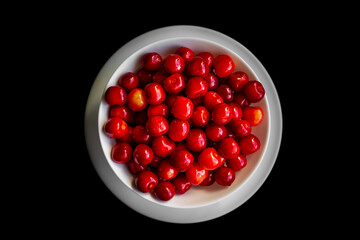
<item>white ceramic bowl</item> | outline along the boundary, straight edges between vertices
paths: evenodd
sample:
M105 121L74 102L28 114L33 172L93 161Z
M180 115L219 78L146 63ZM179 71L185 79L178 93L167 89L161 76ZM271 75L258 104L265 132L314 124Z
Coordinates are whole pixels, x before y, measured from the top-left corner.
M85 133L89 154L98 173L109 189L124 203L135 210L149 217L164 221L182 223L188 223L204 221L218 217L231 211L238 207L253 195L266 179L276 159L280 145L282 130L282 119L280 103L276 90L267 72L261 64L244 46L225 35L209 29L192 26L174 26L157 29L144 34L127 43L114 54L103 67L96 79L91 90L88 100L85 117ZM208 187L193 186L186 194L178 195L166 202L158 200L148 193L142 193L134 187L134 178L125 165L115 163L111 160L110 153L115 141L107 137L103 131L103 126L107 119L109 107L104 99L104 93L109 86L116 85L118 78L123 74L130 71L134 72L139 69L141 56L148 52L157 52L164 57L169 53L173 53L179 46L187 46L196 53L207 50L216 56L220 54L226 54L232 57L236 66L235 71L245 71L251 80L259 80L263 85L266 92L264 99L254 106L260 106L264 112L264 121L260 124L251 131L261 140L261 149L247 157L248 162L247 166L236 174L236 178L232 185L228 187L221 186L216 183Z

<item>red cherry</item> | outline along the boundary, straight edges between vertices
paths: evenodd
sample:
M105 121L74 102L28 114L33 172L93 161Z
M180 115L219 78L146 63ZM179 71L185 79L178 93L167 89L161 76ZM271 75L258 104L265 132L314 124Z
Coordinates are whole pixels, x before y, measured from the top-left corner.
M121 138L117 138L116 141L117 143L124 142L130 144L131 146L134 145L133 134L133 127L129 126L128 125L128 130L126 134L122 137Z
M148 118L152 117L153 116L161 116L165 118L168 118L169 113L169 109L167 105L163 103L162 103L158 105L150 105L147 110L147 114Z
M222 103L215 106L211 113L211 118L214 122L215 123L220 125L224 125L230 122L232 118L232 113L230 108L228 104L224 103Z
M243 154L239 153L237 156L231 159L227 159L226 162L227 167L228 167L234 170L234 171L238 171L245 167L247 164L247 160L245 156Z
M209 118L209 113L207 109L203 106L197 106L193 111L193 113L190 119L194 125L194 126L199 127L204 127L208 124Z
M215 70L216 75L220 77L220 78L224 78L230 75L233 71L235 67L235 65L233 61L230 56L226 55L220 55L216 57L213 62L213 66Z
M152 105L157 105L161 103L165 100L166 96L166 94L163 88L160 84L156 83L150 83L146 85L144 89L145 94L145 98L148 103Z
M207 142L207 140L205 132L203 130L196 128L192 128L194 129L191 129L186 139L186 144L188 149L192 151L199 152L206 148Z
M236 93L234 96L233 102L237 103L241 108L243 108L249 105L249 102L242 93Z
M200 183L200 186L208 186L212 185L215 181L214 177L214 173L213 171L209 171L209 173L207 177Z
M207 138L208 138L214 142L219 142L224 139L227 135L227 133L226 129L224 125L219 125L213 122L211 122L206 126L205 130Z
M166 92L171 94L175 94L181 92L185 87L185 82L184 77L180 74L176 73L171 75L165 79L163 85Z
M219 143L218 148L218 152L222 157L226 159L230 159L235 157L239 154L240 150L240 149L237 142L232 138L225 138Z
M136 144L150 144L152 139L152 138L148 132L147 131L144 125L138 125L134 127L133 132L133 136L132 136L135 143Z
M147 104L147 103L144 90L143 90L139 88L136 88L132 90L131 91L128 95L128 99L127 104L129 108L133 111L140 111L146 108Z
M129 162L132 156L132 152L133 152L132 148L129 144L124 142L120 142L113 146L111 154L111 157L114 162L122 164Z
M175 101L172 107L171 108L171 112L174 117L179 119L186 120L190 118L193 112L193 106L192 101L188 98L182 96L178 96Z
M231 110L231 114L232 116L231 121L238 120L240 120L243 115L243 112L241 108L237 103L232 102L228 104Z
M190 77L186 83L185 92L185 94L191 99L195 99L205 95L207 92L207 84L205 80L203 78L199 77L191 77L191 79Z
M265 90L261 83L257 81L249 81L243 88L243 93L246 98L250 103L254 103L258 102L263 98L265 94Z
M202 57L198 56L196 56L190 61L189 62L186 67L186 70L189 76L195 76L199 77L204 78L208 75L209 71L209 67L207 63Z
M175 193L175 189L174 185L170 182L165 181L158 184L156 188L154 190L155 196L159 199L165 201L167 201L174 197Z
M133 152L133 160L141 165L145 166L151 163L152 160L154 155L152 150L148 145L142 144L138 144L140 145L137 145Z
M242 138L240 138L239 143L240 150L244 155L248 155L253 153L259 150L260 148L260 141L255 135L251 134L249 134L249 135Z
M155 155L162 157L168 157L175 149L175 144L170 138L165 135L162 135L162 136L154 138L152 141L152 148Z
M232 89L228 85L224 84L221 84L216 90L216 91L220 96L223 99L224 103L229 103L233 101L234 94Z
M163 159L163 160L159 162L157 172L157 176L158 174L159 178L166 181L174 178L178 175L178 171L175 167L171 165L168 159Z
M109 118L104 126L104 131L107 136L111 138L120 138L126 135L127 131L128 131L128 127L125 121L120 118Z
M145 109L143 110L134 112L134 117L135 125L145 125L148 119L147 114L147 110Z
M139 84L139 80L136 74L131 72L127 72L120 77L118 81L118 85L119 85L125 89L127 91L125 92L130 92L132 90L136 88L138 88Z
M174 185L175 189L175 192L178 194L183 194L188 191L191 187L192 185L186 178L184 174L179 174L178 176L171 180L171 181Z
M159 68L161 69L159 70L153 74L152 78L152 82L161 84L161 86L164 82L164 81L169 75L163 68Z
M214 177L216 182L220 185L225 186L229 186L234 182L235 178L235 172L231 168L225 167L221 167L215 171Z
M214 57L211 53L207 52L201 52L196 55L202 57L207 64L209 69L211 69L214 58Z
M175 119L170 122L170 124L168 134L171 139L176 142L179 142L184 140L188 135L190 129L190 125L188 121L187 120Z
M223 103L223 100L218 93L213 91L210 91L205 94L203 102L204 106L210 111L216 106L219 104Z
M158 137L168 132L169 128L169 127L168 123L166 119L160 116L154 116L149 118L146 124L146 129L150 136L154 137Z
M225 158L224 158L220 155L218 153L214 148L205 148L200 154L198 158L198 162L200 166L207 170L214 170L218 168L224 164L225 160Z
M155 52L150 52L152 53L148 53L144 55L143 56L141 62L142 65L144 69L151 71L153 71L158 70L161 66L162 62L162 58L159 54Z
M144 88L149 82L150 84L150 82L152 78L152 72L149 71L143 68L141 69L137 72L137 74L139 81L139 86L140 88Z
M208 90L209 91L214 91L218 88L219 84L219 81L215 74L211 73L210 73L203 79L207 82Z
M130 121L131 115L134 113L126 106L125 106L114 105L110 107L109 113L109 117L117 117L122 119L126 122L128 123L129 119Z
M177 171L181 172L185 172L186 171L192 166L194 161L194 157L189 151L185 150L176 150L171 154L170 159L170 164L177 169Z
M128 163L128 166L131 173L136 174L141 172L147 169L147 166L144 166L140 164L135 161L133 160L135 159L131 159Z
M246 73L240 71L236 71L238 72L231 73L228 78L228 83L232 89L236 92L237 92L241 91L244 86L249 82L249 79Z
M248 121L249 122L251 126L255 126L259 125L262 121L264 116L262 109L259 107L245 107L243 110L243 119Z
M203 182L206 177L208 176L209 172L198 164L199 163L194 163L193 166L188 169L185 173L186 178L190 183L194 185L198 185L202 182Z
M232 128L231 128L233 132L236 137L243 137L249 135L251 132L251 126L249 122L245 120L233 120L231 124Z
M164 70L168 73L172 74L177 73L182 73L185 67L185 63L182 57L176 54L169 54L165 59L163 65Z
M165 104L169 107L167 108L171 109L176 100L178 96L177 94L167 94L165 101Z
M153 172L146 170L138 174L136 178L135 179L135 184L140 191L146 193L151 191L157 186L159 181L157 177Z
M181 47L177 49L175 53L176 54L182 57L185 63L186 64L187 64L193 59L195 55L192 50L186 47Z
M110 106L117 105L121 106L125 104L127 100L127 96L126 92L122 87L118 86L111 86L106 90L105 97L106 101Z

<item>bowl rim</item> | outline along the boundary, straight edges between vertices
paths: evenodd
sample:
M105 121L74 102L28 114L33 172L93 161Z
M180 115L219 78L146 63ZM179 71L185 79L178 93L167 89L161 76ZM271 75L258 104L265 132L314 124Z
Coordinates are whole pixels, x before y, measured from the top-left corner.
M94 82L89 95L85 113L85 136L89 154L96 170L103 181L112 192L123 202L131 208L149 217L164 221L184 223L187 222L196 222L203 221L215 218L225 214L233 210L249 199L260 187L266 179L270 172L275 162L280 146L282 134L282 116L280 102L274 85L269 75L261 64L253 54L237 41L219 32L206 28L196 26L181 25L160 28L145 33L135 38L124 45L113 54L100 71ZM114 172L104 156L102 145L100 139L99 118L102 95L111 77L123 62L129 57L150 44L174 38L186 38L186 37L208 41L221 46L233 52L240 57L243 62L254 72L257 77L259 72L267 79L266 83L267 87L266 102L268 108L269 120L269 126L267 137L266 149L262 153L261 159L244 182L239 185L236 189L214 201L197 206L175 207L147 199L141 196L133 189L128 187ZM232 207L220 207L218 211L209 211L210 206L212 208L223 205L220 203L234 195L250 181L254 181L253 186L245 198L236 204L230 204ZM259 174L259 169L265 155L269 148L269 144L273 136L271 126L276 123L277 137L277 141L273 143L271 149L272 157L270 162L269 160L266 168L262 167L261 176L254 176ZM192 209L200 213L210 212L210 214L194 219L194 212L188 212ZM154 211L149 211L144 208L144 204L153 209L162 210L167 209L161 214L154 214ZM275 115L270 108L276 109L276 122L271 118ZM272 97L272 102L268 101L269 93L269 89ZM120 180L124 187L116 186ZM99 158L105 160L100 164ZM237 54L236 51L240 51L241 55ZM175 213L180 216L173 217ZM96 119L96 127L93 126ZM136 202L133 198L138 198Z

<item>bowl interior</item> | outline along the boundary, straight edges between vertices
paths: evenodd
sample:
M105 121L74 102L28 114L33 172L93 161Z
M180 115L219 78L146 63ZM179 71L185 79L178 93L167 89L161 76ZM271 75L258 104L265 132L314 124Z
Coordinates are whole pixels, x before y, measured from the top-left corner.
M129 171L126 165L114 163L111 159L110 153L115 141L107 137L103 131L103 127L108 118L109 107L103 97L99 107L98 124L98 128L100 140L104 155L114 172L124 184L137 193L141 197L158 204L178 208L188 208L204 206L216 202L236 191L240 191L241 187L256 169L261 161L268 142L269 122L269 110L267 98L265 94L265 98L257 104L252 104L252 106L259 106L263 109L264 115L263 122L257 126L252 128L252 133L256 135L261 141L261 146L260 150L246 157L248 162L246 167L236 173L236 178L232 185L228 187L221 186L216 183L208 187L194 186L187 192L181 196L177 194L169 201L165 202L158 200L150 194L138 191L134 185L134 176ZM216 43L203 39L185 37L183 38L170 38L155 42L135 52L124 61L117 69L111 77L103 91L105 94L106 89L110 86L116 85L118 80L121 75L127 72L136 72L140 67L140 60L142 55L148 52L157 52L164 58L167 54L174 53L177 48L181 46L186 46L193 50L195 54L204 51L211 52L215 57L220 54L227 54L235 61L235 71L242 71L248 74L250 80L256 80L261 81L243 60L240 56Z

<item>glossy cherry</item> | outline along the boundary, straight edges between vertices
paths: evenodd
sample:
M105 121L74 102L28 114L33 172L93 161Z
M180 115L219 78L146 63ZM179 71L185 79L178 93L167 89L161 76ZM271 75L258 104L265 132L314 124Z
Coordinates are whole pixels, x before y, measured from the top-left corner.
M132 136L135 143L136 144L150 144L152 139L152 138L148 132L147 131L144 125L136 125L133 130L133 134Z
M211 69L214 58L214 57L211 53L207 52L201 52L196 55L202 57L207 64L209 68L210 69Z
M178 174L178 170L173 166L172 166L167 158L166 158L162 160L161 160L158 165L157 172L158 177L163 180L169 180L175 178Z
M169 128L169 125L167 121L164 117L158 116L153 116L149 118L146 124L146 129L150 136L154 137L158 137L168 132Z
M249 122L251 126L255 126L259 125L262 121L264 116L264 114L261 108L259 107L245 107L243 110L243 119L248 121Z
M220 78L224 78L230 75L233 71L235 67L235 65L233 61L230 56L226 55L220 55L216 57L213 62L213 65L216 75L220 77Z
M138 77L139 81L139 88L144 88L149 82L150 84L150 82L152 78L152 74L153 74L152 72L147 70L143 68L141 69L136 73Z
M195 55L193 51L190 49L186 47L181 47L177 49L175 53L176 54L182 57L185 63L186 64L187 64L193 59Z
M206 148L207 144L207 139L206 135L204 131L198 128L194 128L192 129L191 129L186 139L186 144L188 149L195 152L199 152Z
M147 103L144 90L139 88L136 88L132 90L131 91L128 95L127 106L133 111L140 111L146 108L147 104Z
M210 117L209 112L204 106L198 106L193 110L193 114L192 114L191 118L190 118L194 126L199 127L205 127L208 123Z
M104 127L104 131L107 136L111 138L120 138L126 135L127 131L128 131L128 127L126 123L123 119L114 117L115 118L109 118L105 124Z
M223 139L219 144L217 149L219 154L224 158L226 159L230 159L235 157L239 154L240 150L240 149L237 142L236 142L234 138L232 138L228 137L228 138Z
M127 96L126 92L123 87L117 86L111 86L106 90L105 97L106 102L111 106L117 105L121 106L125 104L127 100Z
M163 68L160 68L159 70L155 72L152 76L152 82L161 84L162 85L167 77L171 75L170 74L166 72L165 71Z
M246 98L250 103L254 103L258 102L263 98L265 94L265 90L262 84L258 81L249 81L243 88L243 93Z
M232 102L228 104L231 110L231 114L232 116L231 121L238 120L240 120L242 118L243 114L243 112L241 108L237 103L233 102Z
M117 163L123 164L129 162L132 156L133 151L131 146L130 145L130 144L123 142L119 142L121 143L118 143L112 148L111 155L112 160Z
M247 164L247 160L245 156L243 154L239 153L236 157L229 159L226 160L226 163L227 167L228 167L234 170L234 171L238 171L245 167Z
M204 96L207 92L207 84L205 80L203 78L199 77L190 77L186 83L185 90L186 97L187 96L191 99L195 99Z
M249 79L246 73L240 71L236 71L238 72L231 73L228 78L228 80L227 80L230 87L236 92L237 92L241 91L244 86L249 82Z
M233 102L237 103L241 108L243 108L247 106L249 106L250 103L249 102L242 93L235 93L234 97Z
M208 87L208 91L214 91L218 88L219 84L219 81L215 74L211 73L209 73L204 79L206 82Z
M186 178L191 184L195 185L199 185L200 183L204 181L204 179L208 176L209 172L197 163L194 163L193 166L188 169L185 173Z
M188 151L184 149L182 150L175 150L170 156L170 164L178 170L176 171L183 172L184 172L188 170L193 164L194 160L194 156Z
M186 71L189 76L195 76L199 77L204 78L209 74L209 68L208 64L202 57L198 56L197 56L188 62L188 63L186 67Z
M144 89L145 96L146 102L152 105L157 105L161 103L165 100L166 96L166 94L164 89L161 84L155 83L150 83L146 85Z
M152 172L148 170L145 170L138 174L135 179L135 184L140 191L146 193L151 191L158 185L159 181L157 175Z
M249 122L245 120L235 120L231 122L232 130L235 136L238 137L243 137L249 135L251 132L251 126Z
M147 110L147 114L148 118L152 117L153 116L159 116L163 117L167 119L169 114L169 109L167 105L163 103L162 103L158 105L150 105Z
M185 87L185 81L184 77L180 74L176 73L171 75L165 79L163 85L166 92L172 94L176 94L182 91Z
M176 54L169 54L165 59L163 65L164 70L168 73L172 74L177 73L181 73L184 71L185 67L185 63L182 57Z
M211 122L206 126L205 130L207 138L208 138L214 142L219 142L224 139L227 135L226 127L223 125L219 125L213 122Z
M153 138L152 143L152 148L155 155L162 157L168 157L175 149L175 143L167 136L165 135L161 135L163 136Z
M206 108L206 109L210 111L216 106L219 104L223 103L223 100L220 95L216 92L212 91L208 91L205 95L203 100L203 104Z
M161 67L162 63L162 58L159 53L154 52L150 52L152 53L147 53L144 55L143 56L141 60L141 63L144 69L151 71L153 71L157 70Z
M190 125L188 121L187 120L175 119L171 121L169 127L168 135L173 141L178 142L185 140L190 130Z
M123 119L127 124L130 119L132 114L134 114L133 111L132 111L126 106L124 106L114 105L110 107L109 113L109 117L117 117Z
M153 159L154 156L153 151L148 145L142 144L138 144L140 145L137 145L133 152L133 157L134 161L144 166L150 164Z
M191 188L192 184L187 179L184 173L180 174L177 174L179 175L170 181L173 183L175 188L175 192L178 194L183 194L189 190Z
M190 118L193 112L193 105L192 101L188 98L182 96L178 96L173 104L171 108L171 112L174 117L179 119L186 120Z
M224 164L225 160L214 148L207 148L203 150L198 157L198 162L200 166L207 170L214 170L218 168Z
M154 190L155 196L159 199L163 201L167 201L173 198L175 194L175 185L170 182L166 181L158 184Z
M260 148L260 140L254 135L253 134L249 134L249 135L239 139L239 145L241 153L245 154L243 155L248 155L253 153L259 150Z
M138 162L134 161L133 157L127 164L128 164L128 167L131 173L136 174L141 172L147 169L149 167L139 164Z
M136 88L138 88L139 84L139 80L137 75L136 74L131 72L127 72L120 77L118 81L118 85L119 85L125 89L127 91L125 92L130 92L132 90Z
M235 171L230 168L226 167L221 167L215 171L214 178L216 182L220 185L225 186L229 186L234 182L235 178Z
M216 91L220 96L223 99L224 103L229 103L233 101L234 93L230 86L226 84L221 84L216 90Z
M213 109L211 113L211 118L213 122L220 125L224 125L230 122L232 118L232 113L230 108L228 104L224 103L223 103L216 105Z
M214 171L209 171L209 173L207 177L200 183L200 186L208 186L212 185L215 181L214 176Z

